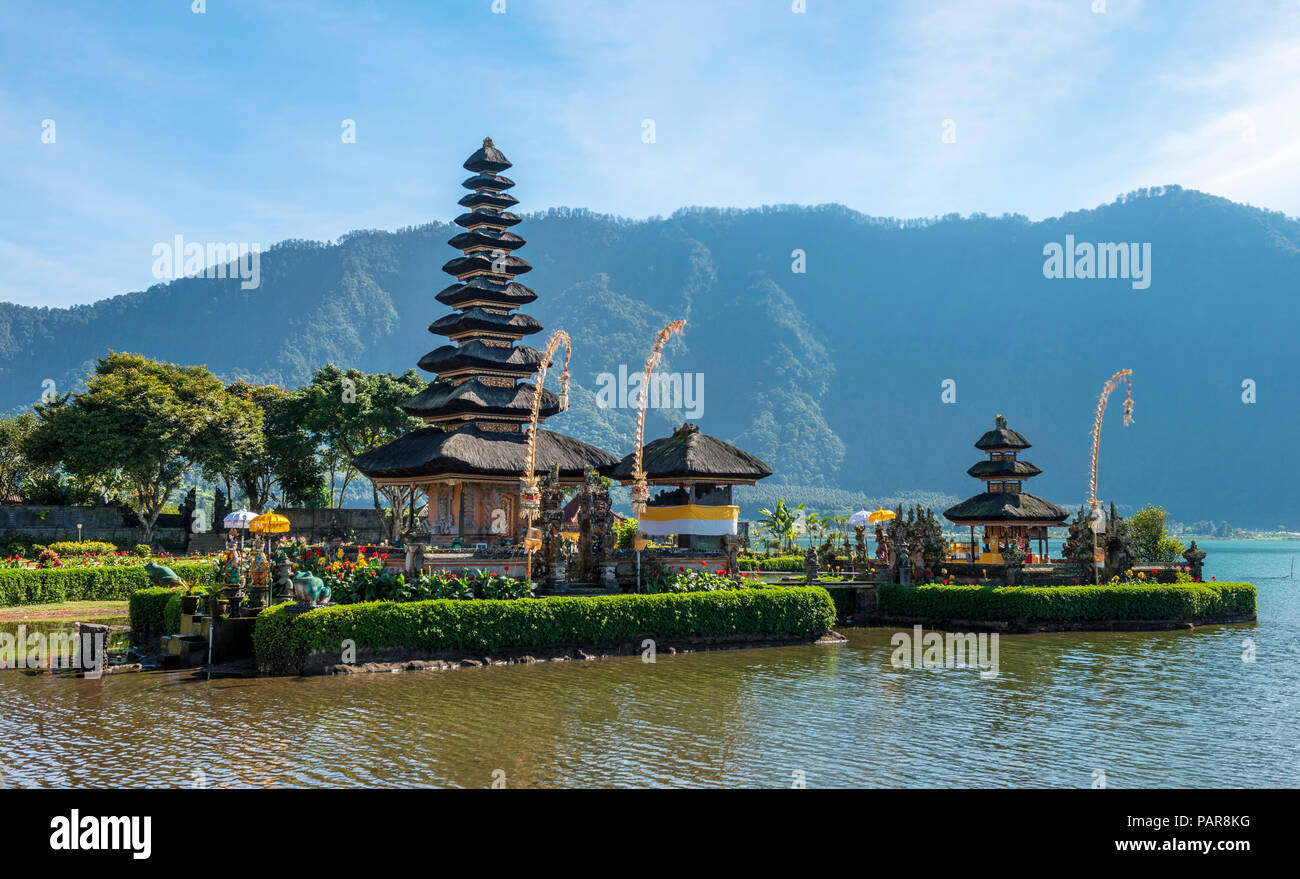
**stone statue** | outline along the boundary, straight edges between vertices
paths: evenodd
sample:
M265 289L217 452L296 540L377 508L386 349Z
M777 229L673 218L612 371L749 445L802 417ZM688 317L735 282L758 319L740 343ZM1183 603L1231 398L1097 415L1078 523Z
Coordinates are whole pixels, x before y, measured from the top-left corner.
M170 568L152 561L145 565L146 573L152 585L157 586L185 586L184 581Z
M1027 554L1019 541L1010 541L1002 553L1003 559L1007 566L1007 571L1012 585L1017 586L1023 585L1024 579L1023 565L1027 557Z
M329 602L333 591L319 578L306 571L302 571L293 576L293 595L300 603L313 606Z
M341 544L345 541L347 535L342 526L341 521L337 513L332 513L327 534L328 542L336 545Z
M1195 581L1200 582L1203 578L1203 563L1206 556L1206 552L1198 548L1195 540L1193 540L1188 548L1182 554L1191 569L1191 575Z
M818 562L816 551L810 548L806 552L804 560L805 579L807 583L812 584L817 580Z
M1123 578L1136 559L1136 552L1126 522L1118 516L1113 502L1112 502L1104 540L1106 552L1106 565L1108 577L1119 576Z
M188 520L191 517L197 506L197 496L195 488L191 488L186 494L183 502L179 508L179 513Z
M1069 526L1069 534L1063 551L1065 559L1078 567L1081 577L1091 580L1093 576L1094 560L1094 537L1091 527L1091 521L1081 506L1079 512Z
M225 493L220 488L216 488L214 493L213 530L221 529L224 519L230 511Z
M563 491L559 483L559 465L553 465L547 472L543 473L539 481L541 495L538 525L542 533L542 547L540 553L535 553L534 558L537 581L550 584L551 591L562 591L567 575L567 560L562 532Z
M579 520L581 530L580 545L582 576L587 582L600 582L606 589L618 590L615 574L617 542L610 493L604 481L594 469L588 469L580 496Z
M722 547L727 556L727 570L732 580L738 581L741 579L739 574L738 565L738 551L743 541L741 537L737 535L724 535L721 540Z

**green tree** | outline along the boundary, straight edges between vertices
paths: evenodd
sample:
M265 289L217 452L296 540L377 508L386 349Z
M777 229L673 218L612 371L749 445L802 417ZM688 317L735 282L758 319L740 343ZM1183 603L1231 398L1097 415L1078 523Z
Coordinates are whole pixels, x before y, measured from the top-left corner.
M1130 517L1128 524L1135 551L1139 560L1148 563L1165 564L1177 562L1181 556L1185 546L1179 540L1166 536L1166 523L1167 513L1160 507L1148 504Z
M233 398L249 403L246 413L257 413L257 417L230 424L213 447L214 457L204 469L210 478L217 476L241 489L251 510L263 511L269 506L278 489L281 505L302 506L325 505L329 500L323 497L324 472L317 439L304 427L305 395L301 392L291 392L274 385L255 385L239 381L227 385L227 391Z
M145 542L151 542L156 519L192 464L205 459L222 423L243 417L238 404L225 391L219 379L202 366L180 366L130 354L113 352L98 360L85 391L57 404L39 408L40 420L24 445L31 460L48 467L59 466L76 478L121 481L130 491L129 504L140 520Z
M241 382L222 389L221 398L226 417L219 421L211 421L197 439L194 450L195 462L209 480L224 482L227 497L234 498L233 488L239 488L244 494L248 508L257 512L262 512L270 486L260 478L269 475L265 466L266 438L264 428L264 412L256 399L262 389Z
M346 371L332 364L316 370L308 384L301 389L302 425L323 448L323 457L330 476L331 501L340 505L348 483L356 473L351 461L362 453L396 439L407 432L424 426L423 422L403 412L399 405L424 389L427 383L416 370L410 370L400 376L389 373L367 373L354 369ZM392 506L401 506L398 493L384 491ZM375 509L380 509L380 489L371 484ZM335 474L342 472L342 483L335 496Z
M28 411L16 416L0 416L0 502L6 502L13 498L22 496L23 482L34 475L32 462L28 460L25 447L29 436L38 423L36 413Z

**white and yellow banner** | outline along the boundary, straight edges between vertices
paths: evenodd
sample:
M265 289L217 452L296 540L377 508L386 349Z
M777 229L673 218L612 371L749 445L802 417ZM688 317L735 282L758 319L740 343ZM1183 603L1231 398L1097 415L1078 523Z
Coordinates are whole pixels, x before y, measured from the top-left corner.
M647 506L639 521L639 530L650 537L674 534L683 534L716 536L736 534L739 508L733 505L709 506L688 504L671 506Z

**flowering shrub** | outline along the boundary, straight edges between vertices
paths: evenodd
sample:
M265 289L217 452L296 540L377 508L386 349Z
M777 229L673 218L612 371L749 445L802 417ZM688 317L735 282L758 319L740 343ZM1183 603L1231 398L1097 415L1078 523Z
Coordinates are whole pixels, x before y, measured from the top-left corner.
M533 597L534 587L527 582L487 571L479 570L471 574L439 571L422 574L409 579L402 572L384 572L369 576L363 574L360 579L342 580L333 597L335 602L344 604L380 600L406 602L436 599L489 599L504 600Z
M689 571L685 565L666 568L652 561L648 566L648 571L643 570L643 591L650 594L663 593L683 593L728 590L747 587L742 578L742 582L738 583L726 575L710 572L706 569Z
M37 560L37 568L63 567L58 555L55 551L47 548L41 552Z
M118 551L115 545L107 542L86 540L88 541L58 541L49 545L48 549L56 553L60 556L87 555L113 555Z
M404 573L385 570L384 562L388 554L361 546L355 559L349 559L341 548L332 557L323 550L307 548L306 543L287 541L281 548L299 570L306 570L321 578L331 589L333 603L346 604L382 600L405 602L442 598L466 600L471 599L514 599L534 596L532 584L508 576L480 570L470 573L436 571L409 578Z

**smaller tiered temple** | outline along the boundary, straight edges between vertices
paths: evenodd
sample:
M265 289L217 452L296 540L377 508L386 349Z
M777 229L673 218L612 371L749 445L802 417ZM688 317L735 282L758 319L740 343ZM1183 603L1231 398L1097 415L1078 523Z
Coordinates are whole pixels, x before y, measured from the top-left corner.
M969 526L972 546L971 561L987 564L1003 563L1003 550L1009 546L1038 541L1038 555L1030 554L1033 562L1047 561L1047 528L1061 525L1070 514L1065 509L1022 490L1024 481L1042 473L1041 469L1028 461L1020 460L1018 455L1032 445L1022 435L1008 427L1005 417L999 414L996 418L995 427L981 436L974 447L988 453L988 459L976 463L966 472L984 482L985 491L946 510L944 516L956 524ZM983 528L982 547L976 544L975 530L978 525Z

